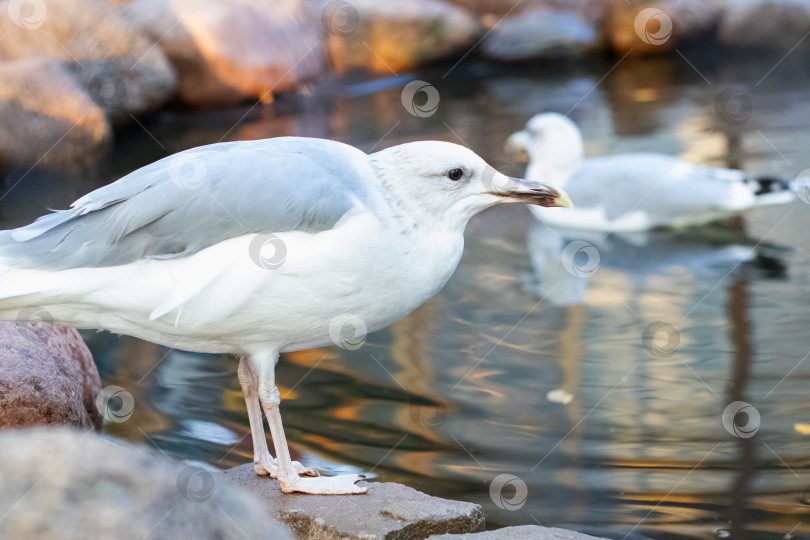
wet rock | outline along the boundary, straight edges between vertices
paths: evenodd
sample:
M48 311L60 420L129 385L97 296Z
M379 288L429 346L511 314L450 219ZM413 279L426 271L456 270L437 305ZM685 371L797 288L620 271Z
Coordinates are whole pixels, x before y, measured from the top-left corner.
M270 101L274 93L293 89L301 81L313 78L322 71L323 61L320 42L321 30L320 20L299 0L163 0L133 0L122 5L128 19L145 32L163 49L177 69L179 76L179 94L184 101L194 104L219 104L236 102L249 98Z
M631 50L640 53L660 53L670 51L687 41L710 31L717 25L722 7L721 0L657 0L652 2L644 0L612 0L606 14L605 26L608 40L618 53L626 53Z
M103 420L95 401L102 387L99 375L90 353L81 337L75 329L45 322L25 321L5 321L0 324L0 428L11 428L50 425L64 425L88 430L100 428ZM48 317L40 311L30 310L25 316L41 320Z
M356 68L364 68L387 73L398 73L447 56L472 45L479 34L480 27L476 18L468 11L440 0L402 0L395 2L382 2L378 0L354 0L348 5L340 0L331 0L319 3L322 9L321 17L327 37L329 49L336 71L343 71Z
M35 0L24 2L0 1L0 13L9 14L0 18L0 61L40 57L62 61L97 104L105 110L113 121L128 120L130 114L140 114L155 109L172 95L176 81L174 71L160 49L152 46L148 39L130 27L109 3L98 0Z
M523 526L508 527L491 531L472 534L450 534L433 536L430 540L605 540L596 537L572 531L556 528L549 528L533 525Z
M482 51L487 57L503 60L517 60L535 57L555 57L580 55L596 48L599 43L597 31L594 25L585 21L575 14L544 9L537 9L504 19L492 29L482 43Z
M730 0L722 19L719 35L722 42L729 45L747 47L755 47L788 50L795 46L805 37L810 24L810 5L804 0Z
M63 64L57 61L40 59L29 59L10 62L0 62L0 162L13 162L25 165L37 163L42 165L61 166L76 169L91 165L106 152L111 142L112 132L103 110L97 106Z
M310 540L353 539L423 539L435 534L476 532L484 529L484 516L480 506L475 504L448 500L432 497L402 485L391 483L359 483L369 487L367 494L350 496L320 496L300 494L282 494L278 481L256 476L252 463L221 472L222 481L244 488L262 500L272 516L290 526L297 537Z
M91 434L62 429L35 429L0 432L0 518L0 538L25 538L31 540L64 540L80 538L112 538L123 540L148 538L249 539L287 540L292 538L288 530L268 517L261 504L248 494L217 481L217 475L199 468L176 464L150 452Z

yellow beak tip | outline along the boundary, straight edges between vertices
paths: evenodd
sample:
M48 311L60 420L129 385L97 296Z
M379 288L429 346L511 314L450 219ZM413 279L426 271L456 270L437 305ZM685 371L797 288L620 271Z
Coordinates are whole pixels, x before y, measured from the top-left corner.
M559 195L555 202L557 207L572 209L574 205L569 195L565 192L559 189Z

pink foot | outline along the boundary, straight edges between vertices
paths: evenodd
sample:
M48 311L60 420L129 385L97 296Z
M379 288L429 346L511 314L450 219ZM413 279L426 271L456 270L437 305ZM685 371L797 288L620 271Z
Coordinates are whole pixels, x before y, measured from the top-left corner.
M272 478L278 478L278 469L277 460L271 457L271 458L254 462L254 469L257 475L262 476L268 475ZM294 470L297 475L316 477L320 476L320 474L315 468L309 467L305 467L297 461L293 461L291 464Z
M358 475L343 475L332 477L313 477L306 478L298 476L294 476L291 481L282 481L281 484L283 493L290 493L297 492L311 494L332 495L362 494L367 492L367 488L355 485L356 481L364 479Z

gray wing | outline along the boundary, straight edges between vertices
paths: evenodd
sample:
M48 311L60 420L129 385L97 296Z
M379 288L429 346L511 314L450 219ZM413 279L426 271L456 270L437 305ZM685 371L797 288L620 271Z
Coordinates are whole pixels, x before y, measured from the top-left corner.
M658 221L674 219L681 215L705 208L724 208L744 180L745 175L741 171L692 164L672 156L648 153L636 153L592 158L588 158L565 185L565 189L579 209L604 208L608 219L615 219L634 211L643 211L656 217Z
M327 140L290 137L214 144L180 152L137 170L115 182L92 192L73 203L70 209L49 214L22 228L0 232L0 259L8 266L50 269L114 266L148 258L171 258L187 256L226 239L248 233L328 230L348 213L361 208L374 196L376 178L365 154L350 146Z

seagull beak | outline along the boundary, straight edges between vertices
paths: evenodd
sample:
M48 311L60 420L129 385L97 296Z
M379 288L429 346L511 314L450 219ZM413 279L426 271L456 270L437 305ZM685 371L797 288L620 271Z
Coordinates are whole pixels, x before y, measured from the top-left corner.
M569 195L562 190L545 183L510 177L506 177L508 180L508 189L500 190L494 194L511 200L506 202L521 202L546 207L552 207L573 208L573 203Z
M512 134L507 140L503 149L517 161L522 162L527 162L531 160L527 151L529 140L529 134L525 131L519 131Z

